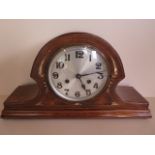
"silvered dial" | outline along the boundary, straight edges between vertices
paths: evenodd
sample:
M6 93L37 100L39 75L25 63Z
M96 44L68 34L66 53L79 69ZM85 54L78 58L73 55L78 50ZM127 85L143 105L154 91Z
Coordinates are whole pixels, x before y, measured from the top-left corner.
M56 94L62 98L63 98L70 101L80 101L87 100L94 97L95 96L104 88L108 78L108 71L107 62L104 56L100 51L93 47L85 45L80 45L82 46L72 46L65 48L60 49L51 61L49 65L48 72L48 79L50 87L51 87Z

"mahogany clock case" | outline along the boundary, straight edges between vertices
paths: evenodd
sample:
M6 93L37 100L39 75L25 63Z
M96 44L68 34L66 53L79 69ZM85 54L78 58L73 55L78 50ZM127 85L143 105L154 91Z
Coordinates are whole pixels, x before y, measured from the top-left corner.
M113 47L107 42L103 39L95 35L87 33L76 32L74 33L68 33L57 37L53 39L43 46L36 58L32 67L30 76L36 81L36 84L29 85L24 85L17 87L13 93L8 97L4 103L4 108L2 112L2 118L147 118L151 117L150 111L148 108L149 104L134 88L125 86L116 86L125 76L123 66L121 60L119 56ZM108 81L102 91L98 95L91 99L83 101L70 101L63 99L54 93L54 91L50 88L47 75L48 68L52 58L54 57L59 49L66 47L72 46L74 45L90 45L94 47L103 53L107 61L110 74L109 73Z

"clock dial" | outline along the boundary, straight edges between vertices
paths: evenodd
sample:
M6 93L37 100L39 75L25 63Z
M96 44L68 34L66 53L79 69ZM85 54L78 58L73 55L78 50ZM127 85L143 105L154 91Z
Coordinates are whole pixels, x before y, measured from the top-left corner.
M48 79L50 87L52 88L57 95L67 100L74 101L80 101L87 100L95 96L102 91L105 86L106 85L109 73L108 69L107 62L103 54L97 49L89 45L81 45L77 46L70 46L66 48L60 49L58 52L51 61L49 65L48 74Z

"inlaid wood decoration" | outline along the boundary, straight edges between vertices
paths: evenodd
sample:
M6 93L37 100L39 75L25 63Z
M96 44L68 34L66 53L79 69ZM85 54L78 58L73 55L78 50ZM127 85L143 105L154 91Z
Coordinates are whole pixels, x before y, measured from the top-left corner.
M4 103L4 109L2 112L2 118L147 118L152 117L148 108L149 104L133 87L125 86L117 86L120 81L125 77L124 71L121 59L113 47L103 39L95 35L84 33L76 33L69 33L56 37L43 46L36 58L33 65L30 76L37 82L34 84L22 85L16 88L14 92L8 97Z

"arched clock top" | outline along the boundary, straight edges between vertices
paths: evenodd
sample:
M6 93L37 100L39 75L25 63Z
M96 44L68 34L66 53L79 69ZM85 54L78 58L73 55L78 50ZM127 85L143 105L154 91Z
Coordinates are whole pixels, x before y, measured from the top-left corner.
M90 45L96 48L101 52L103 53L107 60L109 65L110 73L110 82L111 80L109 87L115 87L119 81L123 79L125 76L123 66L120 58L116 51L108 42L101 38L95 35L87 33L77 32L73 32L75 33L69 33L61 35L53 39L43 46L39 53L38 54L34 62L31 72L31 77L38 83L40 87L44 87L46 84L47 79L46 78L47 71L47 67L52 57L56 54L58 50L64 47L67 47L75 45Z

